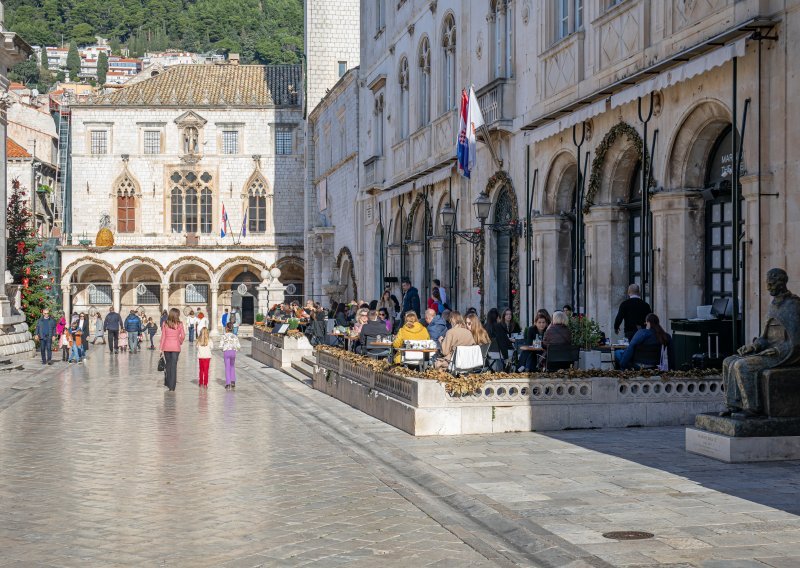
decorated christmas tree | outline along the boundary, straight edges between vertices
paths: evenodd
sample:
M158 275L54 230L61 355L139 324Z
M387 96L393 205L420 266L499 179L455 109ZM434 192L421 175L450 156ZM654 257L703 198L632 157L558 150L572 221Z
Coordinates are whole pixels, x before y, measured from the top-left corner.
M43 309L53 309L53 299L49 294L51 282L42 263L45 256L33 228L33 216L27 205L25 189L21 187L18 179L13 179L12 184L12 193L9 199L7 210L7 268L13 277L14 283L22 285L21 296L22 309L32 334Z

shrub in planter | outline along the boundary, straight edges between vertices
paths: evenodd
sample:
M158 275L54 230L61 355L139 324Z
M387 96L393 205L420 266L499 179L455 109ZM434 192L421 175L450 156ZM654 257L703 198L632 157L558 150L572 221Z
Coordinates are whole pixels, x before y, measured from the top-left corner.
M265 319L265 315L261 313L257 313L259 314L256 314L255 319L256 323L262 323Z

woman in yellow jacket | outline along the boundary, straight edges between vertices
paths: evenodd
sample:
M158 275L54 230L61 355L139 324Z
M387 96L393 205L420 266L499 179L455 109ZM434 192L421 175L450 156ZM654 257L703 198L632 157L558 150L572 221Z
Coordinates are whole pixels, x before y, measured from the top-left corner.
M401 348L406 340L418 341L431 339L427 329L419 323L416 313L412 311L407 311L404 316L404 325L399 329L393 344L394 348ZM398 364L401 362L401 352L398 351L395 356L395 363Z

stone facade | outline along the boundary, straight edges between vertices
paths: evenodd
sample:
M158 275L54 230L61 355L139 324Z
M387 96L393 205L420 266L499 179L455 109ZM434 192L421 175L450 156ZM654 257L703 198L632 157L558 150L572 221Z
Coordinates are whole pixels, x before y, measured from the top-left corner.
M116 99L100 98L72 107L72 244L62 246L62 288L65 310L105 311L110 306L124 310L140 308L153 317L169 307L200 310L218 322L224 308L241 307L245 323L251 323L256 313L267 311L266 289L271 280L268 270L276 265L282 270L281 282L293 285L295 295L303 296L302 228L304 147L301 97L281 101L279 89L288 88L267 67L243 66L245 73L233 72L232 79L241 83L220 85L216 81L231 77L206 77L204 66L177 66L154 78L123 89ZM188 77L198 91L180 101L177 92L152 83L175 73L199 73L203 76ZM109 248L94 240L102 224L108 224L114 235L114 246ZM262 86L256 78L273 77L274 83ZM223 207L229 221L221 236ZM300 86L288 83L289 92Z
M742 293L745 338L756 334L768 297L762 283L763 270L771 266L787 267L792 282L800 278L792 260L800 239L794 213L800 203L791 190L800 166L790 155L797 117L788 110L796 62L787 56L797 44L796 0L766 11L757 0L653 3L642 0L571 2L566 14L556 13L559 4L512 0L459 2L410 0L383 4L385 28L376 32L376 2L362 3L359 133L361 203L374 211L372 220L357 229L367 235L384 234L386 245L382 252L372 237L355 253L355 273L367 300L378 297L381 265L384 276L409 276L422 293L429 292L431 278L440 278L457 308L477 307L482 295L487 307L511 305L525 325L536 308L556 309L575 300L573 231L578 163L572 125L580 142L583 121L587 130L580 157L586 197L584 265L586 294L581 290L580 307L613 336L613 317L629 283L642 280L636 252L637 212L643 127L638 115L637 96L641 95L645 116L653 93L653 113L645 146L653 149L649 206L652 213L653 309L669 328L669 318L694 317L697 306L732 294L731 157L729 131L733 116L734 62L736 58L737 134L743 145L740 182L743 196ZM478 146L478 162L470 182L450 174L456 139L456 101L448 94L474 83L497 160L483 141ZM463 231L478 226L471 205L481 191L494 202L487 222L522 226L522 231L487 230L485 266L478 266L476 248L457 237L452 265L439 213L446 202L458 203L456 228ZM741 132L746 99L749 103L746 130ZM530 264L524 229L531 230Z

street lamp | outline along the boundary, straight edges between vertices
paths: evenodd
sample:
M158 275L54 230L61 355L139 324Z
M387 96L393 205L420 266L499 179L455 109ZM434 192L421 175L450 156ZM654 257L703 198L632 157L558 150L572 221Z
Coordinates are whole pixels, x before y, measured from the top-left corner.
M485 288L484 284L485 276L484 272L485 254L485 225L492 204L490 198L482 191L473 203L474 212L480 223L480 241L478 245L479 249L479 271L480 277L479 281L480 305L480 319L484 320L485 304Z

